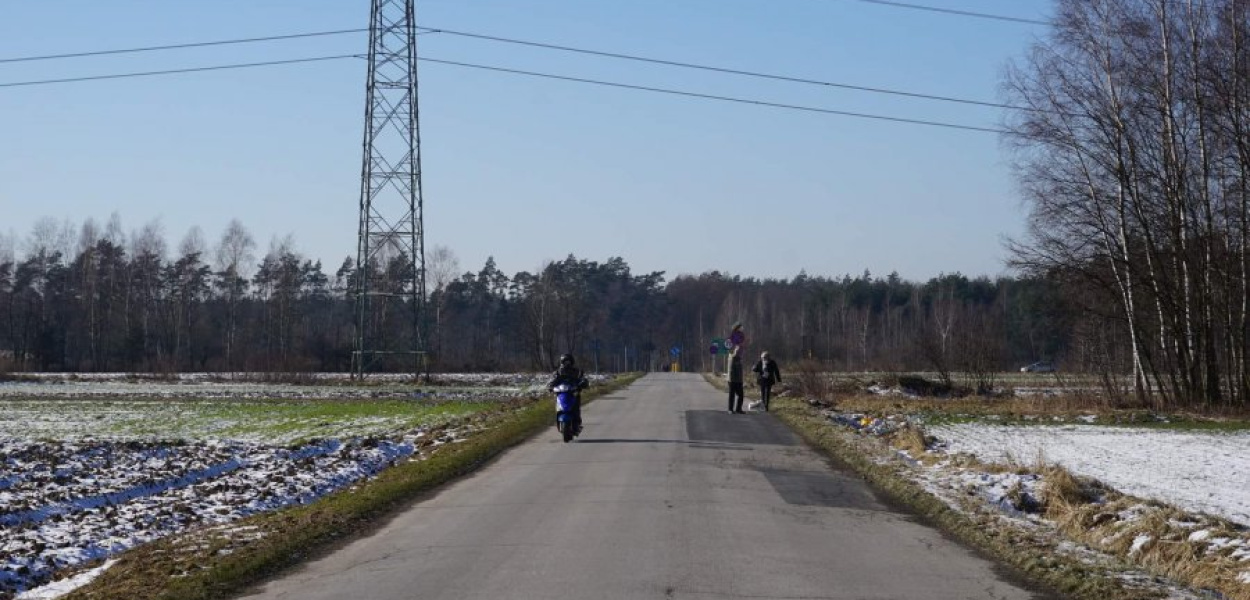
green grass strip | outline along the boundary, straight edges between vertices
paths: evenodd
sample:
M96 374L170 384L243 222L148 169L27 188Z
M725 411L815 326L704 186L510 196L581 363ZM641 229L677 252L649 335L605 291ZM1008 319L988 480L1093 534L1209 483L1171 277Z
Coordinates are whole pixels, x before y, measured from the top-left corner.
M377 477L352 488L331 494L309 505L259 515L234 523L224 531L243 532L243 536L261 538L239 542L238 533L216 534L214 529L174 536L138 547L122 555L117 563L90 584L64 597L68 600L132 600L139 597L166 600L213 600L227 598L278 572L330 551L334 546L376 527L381 519L407 507L436 488L477 469L506 450L553 426L552 403L545 398L489 414L473 415L469 419L488 424L490 428L472 435L465 441L441 447L425 460L406 462L386 470ZM628 386L640 375L624 376L584 392L586 402Z

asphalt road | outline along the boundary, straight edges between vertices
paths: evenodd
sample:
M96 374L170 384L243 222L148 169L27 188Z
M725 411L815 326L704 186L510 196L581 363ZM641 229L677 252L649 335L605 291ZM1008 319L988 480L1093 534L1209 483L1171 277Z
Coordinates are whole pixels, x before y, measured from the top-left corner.
M400 515L373 534L252 591L247 599L578 599L854 599L995 600L1044 598L1007 578L989 562L880 502L860 480L835 469L801 443L783 424L766 414L728 415L723 395L693 374L652 374L616 394L598 400L584 408L585 432L579 440L564 445L553 428Z

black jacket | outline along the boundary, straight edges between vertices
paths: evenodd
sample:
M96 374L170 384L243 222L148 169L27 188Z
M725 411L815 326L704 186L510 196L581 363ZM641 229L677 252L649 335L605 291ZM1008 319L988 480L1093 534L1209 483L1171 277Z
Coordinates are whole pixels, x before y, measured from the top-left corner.
M781 375L778 367L776 361L770 359L766 361L760 359L751 370L757 374L757 383L760 385L772 385L781 381Z
M551 391L557 386L561 384L568 384L573 386L579 391L588 387L589 383L585 377L583 372L575 367L562 367L554 372L552 378L547 385L547 389Z

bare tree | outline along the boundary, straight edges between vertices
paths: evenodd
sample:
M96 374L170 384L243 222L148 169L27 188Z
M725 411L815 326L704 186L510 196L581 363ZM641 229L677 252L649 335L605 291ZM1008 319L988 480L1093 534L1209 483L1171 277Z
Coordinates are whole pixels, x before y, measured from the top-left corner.
M1031 204L1030 241L1014 246L1018 266L1062 272L1116 299L1131 348L1133 390L1138 402L1162 408L1177 403L1246 404L1245 359L1247 223L1245 140L1247 74L1245 65L1246 0L1060 0L1054 32L1035 47L1025 66L1012 70L1008 83L1017 100L1030 108L1013 119L1011 137L1019 156L1017 169Z
M426 258L425 264L429 280L433 287L431 295L433 300L434 316L433 348L436 362L441 359L442 347L442 317L447 301L447 286L460 274L460 267L459 260L453 250L446 246L436 244Z
M237 218L230 221L218 242L215 253L215 265L217 269L217 288L224 301L224 319L223 336L224 360L227 368L236 368L235 349L237 343L239 307L245 296L247 289L247 281L250 274L250 265L254 259L255 241L252 235Z
M119 248L125 247L125 235L120 216L117 212L112 212L103 232L103 237L113 245Z
M206 253L207 245L202 229L198 226L192 226L183 237L179 245L178 250L180 256L188 256L193 254L202 256Z
M17 258L16 251L16 241L15 237L12 233L6 234L0 230L0 263L10 263L15 262Z
M93 218L89 217L82 223L74 252L66 256L76 256L88 251L95 247L98 241L103 237L99 227Z
M58 254L63 257L72 256L77 238L76 227L67 219L60 221L47 216L36 221L26 243L26 255L31 256L40 254L49 255Z
M131 232L129 254L136 256L147 254L162 260L166 259L167 247L164 237L164 227L158 218L145 223L139 230Z

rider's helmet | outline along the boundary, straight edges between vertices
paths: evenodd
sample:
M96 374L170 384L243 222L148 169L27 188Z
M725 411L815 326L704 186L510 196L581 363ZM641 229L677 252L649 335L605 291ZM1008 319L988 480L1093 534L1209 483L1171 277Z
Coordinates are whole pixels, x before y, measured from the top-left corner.
M559 365L562 367L569 367L574 366L575 362L573 356L567 353L562 355L559 360Z

